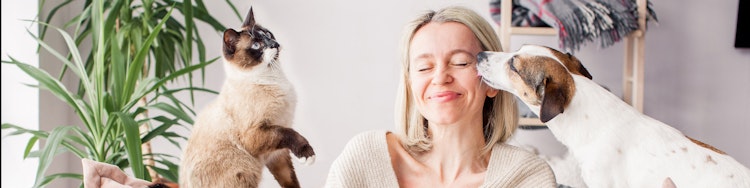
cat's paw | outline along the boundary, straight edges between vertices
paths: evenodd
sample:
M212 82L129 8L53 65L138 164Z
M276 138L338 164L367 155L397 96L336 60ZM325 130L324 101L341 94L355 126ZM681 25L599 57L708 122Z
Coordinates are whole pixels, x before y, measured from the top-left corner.
M292 150L291 152L294 157L298 159L299 162L305 165L312 165L315 161L315 153L311 146L309 144L305 144L304 146L297 150Z
M314 154L313 156L307 157L294 157L297 158L298 162L306 166L308 166L312 165L315 161L316 156Z

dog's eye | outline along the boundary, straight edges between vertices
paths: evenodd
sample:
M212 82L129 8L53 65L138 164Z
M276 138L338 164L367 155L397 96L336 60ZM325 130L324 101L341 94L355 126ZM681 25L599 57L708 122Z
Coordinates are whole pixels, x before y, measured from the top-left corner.
M518 71L515 66L514 61L515 57L512 57L509 61L509 68L514 72L518 72Z

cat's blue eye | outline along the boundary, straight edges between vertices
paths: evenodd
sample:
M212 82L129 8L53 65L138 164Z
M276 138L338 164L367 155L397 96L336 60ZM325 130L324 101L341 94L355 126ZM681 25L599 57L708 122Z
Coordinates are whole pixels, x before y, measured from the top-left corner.
M260 48L260 44L257 42L253 42L251 46L252 49L256 50Z

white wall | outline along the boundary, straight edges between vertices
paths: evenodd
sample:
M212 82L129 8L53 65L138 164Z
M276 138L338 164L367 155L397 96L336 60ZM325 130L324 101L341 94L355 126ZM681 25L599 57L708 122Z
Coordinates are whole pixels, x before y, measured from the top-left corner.
M26 32L37 33L37 25L23 20L31 20L36 17L38 1L2 1L2 22L2 31L2 60L10 60L9 56L32 66L38 67L39 59L35 52L36 48L35 40ZM2 70L2 111L0 115L3 123L9 123L29 129L37 129L39 125L39 109L38 104L39 90L22 84L38 84L35 80L28 76L14 65L2 63ZM38 159L23 160L23 151L30 136L26 135L10 137L5 137L10 131L2 130L2 137L2 187L31 187L34 182Z
M318 155L318 161L312 166L297 165L296 169L301 182L306 187L322 187L331 163L351 137L366 130L381 129L393 130L393 109L396 90L399 58L398 43L403 25L423 10L438 8L447 5L463 5L476 10L489 20L488 1L439 0L399 1L395 0L375 1L255 1L251 2L234 0L243 17L252 4L258 22L272 31L282 45L281 60L288 76L296 87L299 99L294 127L310 141ZM657 25L650 24L646 39L645 96L644 113L672 125L686 134L724 150L746 166L750 166L750 138L746 136L750 129L750 124L742 118L750 113L750 87L746 86L750 79L750 49L733 49L738 0L718 2L665 0L652 2L661 22ZM622 42L606 49L598 49L596 45L588 45L576 54L593 75L594 79L617 93L622 91ZM518 140L539 145L543 153L557 154L564 152L547 131L523 131ZM242 23L221 1L209 5L211 11L230 27L239 27ZM220 54L221 36L201 24L209 55L216 56ZM218 91L224 78L220 62L208 67L206 86ZM555 37L519 36L512 38L512 49L517 49L521 43L534 43L555 46L557 42ZM165 152L180 155L180 150L165 142L153 144L155 152ZM196 103L199 110L215 96L199 94ZM265 174L264 187L279 187L269 174Z

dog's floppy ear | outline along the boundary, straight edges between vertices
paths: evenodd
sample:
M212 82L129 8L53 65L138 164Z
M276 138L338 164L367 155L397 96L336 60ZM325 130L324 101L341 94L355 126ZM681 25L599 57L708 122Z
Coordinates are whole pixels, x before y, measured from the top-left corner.
M571 73L581 75L588 78L588 79L592 79L592 76L576 57L569 53L566 53L567 57L568 55L568 60L564 60L563 62L564 64Z
M545 123L564 111L573 96L575 89L573 79L567 69L562 65L550 59L549 63L544 63L543 66L538 67L538 71L535 71L536 77L533 87L535 88L537 95L542 98L539 117L541 121Z
M544 93L540 111L540 120L545 123L558 115L558 114L563 113L565 108L569 102L571 95L570 91L565 85L560 83L553 77L549 76L544 79L544 83L545 82L543 91Z
M541 121L545 123L563 112L569 103L574 93L575 89L573 78L565 66L556 59L546 56L520 56L514 57L519 60L511 64L510 69L515 69L523 83L527 87L519 87L521 91L520 97L532 104L540 105L539 117ZM527 95L527 91L533 92L536 96L531 96Z

